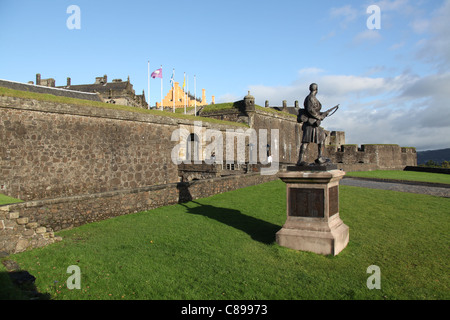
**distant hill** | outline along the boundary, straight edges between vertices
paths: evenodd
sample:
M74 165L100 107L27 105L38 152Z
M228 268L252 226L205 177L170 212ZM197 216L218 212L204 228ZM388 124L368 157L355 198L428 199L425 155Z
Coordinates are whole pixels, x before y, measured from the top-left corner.
M417 161L418 165L423 164L425 164L427 161L432 160L437 163L441 164L444 161L450 161L450 148L446 148L448 149L431 150L425 151L418 151L417 154Z

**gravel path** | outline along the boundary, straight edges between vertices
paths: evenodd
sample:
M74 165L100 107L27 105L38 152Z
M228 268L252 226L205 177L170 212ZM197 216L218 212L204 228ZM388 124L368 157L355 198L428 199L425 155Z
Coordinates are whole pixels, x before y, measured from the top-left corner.
M392 182L369 180L371 179L349 178L345 177L339 184L344 185L369 188L389 190L404 192L424 194L450 198L450 186L448 187L435 186L431 184L428 185L423 183L421 184L415 184L412 182Z

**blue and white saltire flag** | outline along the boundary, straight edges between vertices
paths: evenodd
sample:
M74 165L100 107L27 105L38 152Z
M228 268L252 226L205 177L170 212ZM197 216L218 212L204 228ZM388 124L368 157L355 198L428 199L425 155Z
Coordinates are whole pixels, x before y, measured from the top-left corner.
M171 78L170 81L172 87L174 87L174 70L173 68L173 73Z

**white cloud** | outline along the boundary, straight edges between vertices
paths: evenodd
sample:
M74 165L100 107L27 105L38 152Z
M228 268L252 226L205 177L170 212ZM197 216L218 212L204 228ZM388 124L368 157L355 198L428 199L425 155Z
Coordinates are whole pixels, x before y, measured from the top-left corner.
M259 85L255 85L248 87L255 97L257 104L264 105L264 100L269 100L271 105L281 105L282 100L286 100L293 105L294 100L302 101L307 94L309 94L308 87L313 82L318 83L319 87L319 93L324 100L324 104L333 103L347 99L351 96L371 96L381 94L387 86L387 80L383 78L375 78L346 75L315 75L312 78L310 74L301 74L300 78L290 85L286 86L278 86L274 87Z
M350 5L347 5L342 7L336 8L331 8L330 11L330 16L333 18L337 18L341 20L341 27L345 28L348 24L349 23L355 20L358 16L358 10L354 8Z
M321 102L324 110L329 108L339 103L341 107L339 111L330 118L322 123L327 130L334 130L345 131L347 143L362 144L375 143L398 144L402 146L413 146L421 150L443 148L450 146L450 109L447 101L450 101L450 93L445 90L450 82L450 73L439 75L433 75L421 78L409 73L400 74L392 78L344 75L315 74L314 81L310 74L299 73L299 79L290 85L273 87L258 85L250 86L251 93L255 96L256 104L263 105L265 100L269 100L271 106L280 106L283 100L287 100L291 107L296 99L302 106L304 98L310 93L308 89L311 82L317 82L319 87L318 98Z
M387 0L383 0L378 2L372 3L380 7L381 11L399 11L407 14L413 11L413 7L409 4L409 0L393 0L395 1Z
M301 75L305 75L305 74L309 75L318 74L324 72L324 70L319 68L311 67L307 68L304 68L298 71L300 72L297 72Z
M239 97L233 94L227 93L228 94L224 94L216 98L216 103L223 103L233 101L237 101L242 99L242 97Z
M418 79L404 89L403 96L415 98L422 97L436 97L441 98L448 97L449 93L450 83L450 73L445 73L441 74L435 74L431 75Z
M430 21L426 19L421 18L417 18L419 19L416 19L410 24L414 32L418 34L423 34L429 31L429 27Z
M329 89L331 94L336 95L342 95L351 93L355 94L356 93L366 92L368 94L374 94L378 93L385 88L386 83L385 79L381 78L376 78L364 77L349 75L328 75L324 76L320 79L322 86Z
M287 86L272 86L254 85L248 86L258 105L264 105L264 100L269 100L271 106L280 106L283 100L287 100L289 105L293 105L296 100L302 105L305 97L309 92L309 83L316 82L319 86L318 97L325 110L339 103L341 107L337 113L322 123L327 130L341 130L346 132L347 143L361 144L376 143L389 143L415 147L420 150L448 148L450 144L450 40L448 34L450 27L450 0L445 0L442 6L427 19L421 16L420 8L413 7L408 0L384 0L373 3L380 6L384 22L390 18L392 22L399 15L407 16L411 22L405 26L423 38L410 51L417 61L430 63L427 74L419 76L407 70L392 77L380 76L376 68L363 75L330 74L323 70L312 66L299 71L297 79ZM342 18L346 24L359 18L351 5L330 10L330 16L334 18ZM380 40L381 36L377 30L365 30L354 37L354 43L365 44ZM396 50L406 45L407 40L391 45L390 50ZM397 68L383 65L386 74L392 74Z
M365 42L369 42L373 43L377 42L382 39L382 37L378 31L379 30L373 29L375 30L369 30L369 29L359 33L354 37L353 42L356 44L360 44Z
M450 0L446 0L444 4L433 16L428 23L429 37L423 39L417 44L420 48L417 54L417 57L422 60L429 63L435 67L441 72L450 70L450 38L448 34L450 27Z
M403 40L402 42L396 43L392 45L389 49L394 51L399 49L405 46L405 42Z
M325 35L320 38L320 42L323 42L328 40L332 38L336 35L336 31L332 30L334 31L332 31Z

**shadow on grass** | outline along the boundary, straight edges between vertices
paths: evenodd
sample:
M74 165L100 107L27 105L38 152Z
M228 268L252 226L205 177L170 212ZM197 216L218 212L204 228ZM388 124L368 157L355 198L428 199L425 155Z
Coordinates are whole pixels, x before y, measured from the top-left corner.
M217 207L210 205L206 205L193 201L190 202L199 205L195 207L190 207L185 204L181 203L186 209L188 213L193 214L201 215L215 220L246 233L252 237L250 238L265 244L272 244L275 240L275 233L281 229L281 226L270 223L263 220L246 215L237 210Z
M39 293L34 283L35 278L26 271L12 271L10 272L0 272L0 300L50 300L50 295L46 293L45 294Z

